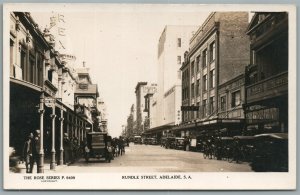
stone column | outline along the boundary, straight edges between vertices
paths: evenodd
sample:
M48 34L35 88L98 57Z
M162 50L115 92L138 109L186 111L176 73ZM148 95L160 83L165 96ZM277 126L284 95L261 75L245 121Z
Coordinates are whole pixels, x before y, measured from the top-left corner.
M39 149L40 147L39 154L39 161L37 167L37 173L44 173L44 150L43 145L44 123L43 125L44 119L44 111L45 113L44 106L44 93L42 93L40 97L40 106L39 110L40 118L40 142Z
M51 158L50 169L53 170L55 170L55 166L56 162L55 157L56 153L55 148L55 117L56 119L55 110L55 103L52 108L52 114L50 115L52 119L52 146L51 155L52 153Z
M61 117L59 118L60 122L60 154L59 165L63 165L64 160L63 157L64 150L63 147L63 120L64 122L63 114L63 110L61 107Z

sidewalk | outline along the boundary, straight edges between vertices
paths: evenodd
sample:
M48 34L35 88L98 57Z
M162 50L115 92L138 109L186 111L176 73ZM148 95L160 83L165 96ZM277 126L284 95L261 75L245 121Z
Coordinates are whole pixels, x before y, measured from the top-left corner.
M44 162L44 173L54 173L68 166L69 165L63 164L65 165L57 165L57 163L54 170L51 170L50 167L50 159L45 159ZM26 173L26 167L25 162L20 162L18 165L19 170L20 168L20 173ZM35 162L33 169L33 173L37 173L37 165Z

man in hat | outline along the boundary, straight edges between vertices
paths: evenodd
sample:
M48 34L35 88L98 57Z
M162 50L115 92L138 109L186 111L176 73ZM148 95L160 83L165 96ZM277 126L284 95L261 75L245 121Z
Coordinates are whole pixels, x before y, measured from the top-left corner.
M31 132L28 136L28 137L24 144L23 151L23 160L25 161L26 169L26 173L32 173L33 165L33 148L32 149L33 144L32 143L33 135Z
M40 130L36 130L35 133L35 135L33 139L33 148L32 152L33 156L32 170L35 162L36 162L37 166L37 170L39 165L39 161L40 155L39 157L40 145Z

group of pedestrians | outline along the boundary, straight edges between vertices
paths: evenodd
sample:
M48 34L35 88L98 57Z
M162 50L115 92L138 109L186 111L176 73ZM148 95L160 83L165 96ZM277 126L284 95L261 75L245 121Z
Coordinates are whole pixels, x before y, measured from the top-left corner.
M129 141L124 140L124 138L120 136L119 138L116 137L112 139L111 143L112 149L112 153L113 157L116 157L125 154L125 143L128 147L129 145Z
M63 141L64 153L64 164L74 163L81 155L83 153L84 149L83 142L79 144L79 142L78 138L74 137L69 138L68 134L66 133L65 132Z
M24 144L23 151L22 160L25 161L26 169L26 173L31 173L33 172L34 164L36 163L38 169L39 161L40 142L40 130L37 130L32 133L29 133L29 134Z

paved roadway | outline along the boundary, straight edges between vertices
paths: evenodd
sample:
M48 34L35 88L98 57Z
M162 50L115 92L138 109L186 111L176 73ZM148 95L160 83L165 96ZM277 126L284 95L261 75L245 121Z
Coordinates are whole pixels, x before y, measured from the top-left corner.
M166 149L159 146L145 145L135 145L131 142L130 147L126 147L126 154L122 156L117 157L109 163L95 159L91 159L92 162L86 163L83 158L77 162L68 166L63 167L56 172L67 173L76 173L83 172L87 173L104 172L174 172L250 172L251 169L248 163L230 163L224 160L204 159L202 153L197 152L185 151L170 149Z

